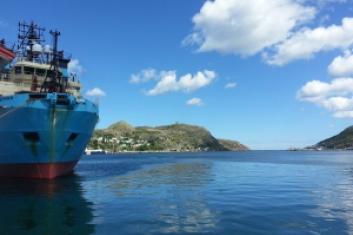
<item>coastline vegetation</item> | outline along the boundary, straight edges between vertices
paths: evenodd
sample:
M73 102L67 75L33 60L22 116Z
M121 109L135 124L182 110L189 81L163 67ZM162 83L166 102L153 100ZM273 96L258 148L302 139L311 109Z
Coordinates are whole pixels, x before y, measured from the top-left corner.
M143 126L141 127L134 127L125 122L121 121L112 125L105 129L100 129L95 131L88 145L88 149L98 149L110 152L144 151L166 151L170 152L221 151L241 151L248 150L248 148L236 141L217 139L206 129L198 126L176 123L176 124L154 127Z

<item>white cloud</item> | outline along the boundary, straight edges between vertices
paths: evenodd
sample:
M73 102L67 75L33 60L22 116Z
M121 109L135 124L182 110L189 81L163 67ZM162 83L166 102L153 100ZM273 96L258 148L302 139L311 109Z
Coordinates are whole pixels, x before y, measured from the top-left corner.
M348 1L346 0L297 0L298 2L303 3L308 3L320 6L325 6L329 4L336 3L344 3Z
M339 78L335 79L330 83L323 82L318 80L314 80L309 82L304 86L302 87L298 93L298 97L305 98L305 99L317 97L325 97L329 96L346 95L350 93L353 93L353 78Z
M132 74L130 78L129 82L134 84L143 83L147 82L151 80L155 80L158 79L158 74L156 70L152 68L148 68L146 69L145 69L136 74Z
M351 52L352 51L346 51L343 56L340 56L336 57L328 67L328 72L329 72L331 76L336 77L350 76L353 75L353 56Z
M169 92L177 91L190 92L197 90L210 84L215 79L217 75L214 71L204 70L205 71L200 71L193 75L191 73L181 76L178 80L177 76L176 71L164 71L160 72L160 79L153 89L147 90L147 95L152 95L150 96L158 95Z
M353 18L344 18L341 25L332 25L328 27L320 27L312 29L306 28L302 29L296 33L291 37L279 44L275 46L273 55L264 54L264 58L269 64L278 65L282 65L286 64L295 60L304 59L309 59L313 57L315 53L322 51L326 51L336 49L346 49L353 45Z
M297 60L308 59L314 57L316 53L337 49L345 50L353 46L353 18L343 18L341 24L324 27L317 26L331 18L323 9L328 6L339 3L346 3L348 6L348 0L213 0L215 1L208 0L203 5L199 12L193 18L194 28L192 33L184 39L183 45L196 45L199 52L206 52L215 51L224 54L232 54L244 56L250 56L261 53L265 62L272 65L281 66ZM327 15L318 14L323 11ZM321 19L314 19L319 15Z
M83 73L84 70L82 65L78 62L80 61L76 59L71 59L69 63L68 64L68 70L69 74L73 74L79 76Z
M245 56L253 55L260 52L265 48L270 47L286 39L291 33L291 31L300 25L314 18L316 11L313 7L305 6L294 0L216 0L212 1L206 1L199 12L193 17L194 31L184 40L183 44L195 44L199 46L198 52L216 51L222 53L230 53Z
M329 83L316 80L311 81L306 84L298 91L297 96L299 100L310 102L322 107L328 110L333 113L334 117L341 118L353 118L353 78L338 78Z
M86 93L86 96L95 97L101 97L106 96L106 93L102 90L99 88L94 88L90 90L89 89Z
M190 106L203 106L204 104L202 100L203 99L198 98L194 97L196 98L193 98L187 101L186 104Z
M338 113L337 111L334 115L334 117L339 118L353 118L353 111L339 111Z
M176 74L176 71L169 71L165 72L162 72L161 78L159 82L156 84L154 88L149 90L147 93L149 95L157 95L172 91L176 91L180 89L178 85Z
M230 82L226 84L225 87L227 89L231 89L236 87L238 85L234 82Z

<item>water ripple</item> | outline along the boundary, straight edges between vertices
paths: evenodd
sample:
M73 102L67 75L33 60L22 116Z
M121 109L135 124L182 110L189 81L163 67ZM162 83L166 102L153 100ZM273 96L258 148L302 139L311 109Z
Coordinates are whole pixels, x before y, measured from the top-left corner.
M353 234L353 154L349 152L297 152L275 151L252 151L254 152L227 153L146 154L86 157L81 161L76 169L75 175L52 181L4 180L0 181L0 234L228 234Z

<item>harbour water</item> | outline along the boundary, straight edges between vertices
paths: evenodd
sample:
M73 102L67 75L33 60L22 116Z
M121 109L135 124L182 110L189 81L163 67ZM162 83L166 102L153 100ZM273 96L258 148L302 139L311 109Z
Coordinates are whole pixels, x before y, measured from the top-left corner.
M0 179L0 234L183 234L353 234L353 152L308 152L268 151L250 151L235 153L229 152L209 153L127 154L92 156L85 156L79 163L73 175L51 181L39 180Z

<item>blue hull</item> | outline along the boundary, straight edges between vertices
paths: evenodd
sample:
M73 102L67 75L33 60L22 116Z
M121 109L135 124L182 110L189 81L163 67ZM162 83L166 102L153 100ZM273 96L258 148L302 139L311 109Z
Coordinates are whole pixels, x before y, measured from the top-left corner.
M88 143L98 119L98 109L96 105L87 100L78 100L73 96L66 94L48 93L50 94L37 95L25 93L6 97L0 97L0 176L16 176L27 177L52 178L70 172L80 158Z

